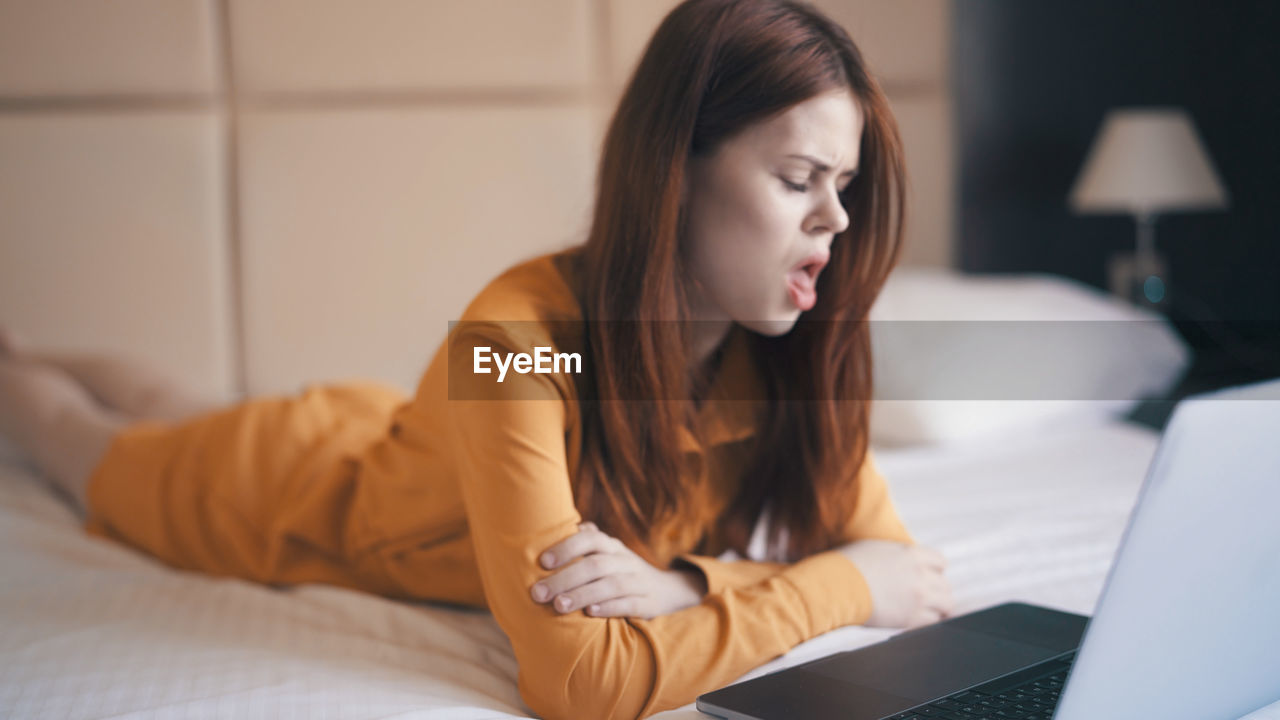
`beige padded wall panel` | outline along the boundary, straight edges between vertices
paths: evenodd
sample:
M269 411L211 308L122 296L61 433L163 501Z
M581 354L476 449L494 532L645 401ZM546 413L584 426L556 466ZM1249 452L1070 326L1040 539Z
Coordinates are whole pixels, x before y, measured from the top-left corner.
M589 63L593 57L589 40L590 0L311 0L232 0L231 13L237 81L242 90L275 92L413 89L553 88L580 87L589 83Z
M950 102L946 96L909 94L900 97L890 94L889 101L903 139L908 178L908 202L905 246L901 261L905 265L950 266L953 261L951 249L955 208L951 118Z
M147 94L206 94L215 89L216 82L212 0L0 0L0 96Z
M465 107L318 112L247 113L241 120L242 226L249 391L290 393L311 382L366 376L412 390L451 321L486 282L516 261L585 239L599 139L588 106L517 108Z
M228 398L232 387L228 288L223 217L224 197L219 123L213 116L194 113L82 113L76 116L34 113L0 117L0 322L13 326L38 347L115 352L148 358L207 394Z
M896 86L923 87L945 92L947 85L950 0L818 0L814 3L846 29L880 82L890 91Z
M605 0L608 4L610 42L609 75L615 85L626 85L649 40L666 14L679 3L675 0Z
M881 82L890 85L933 85L945 90L949 15L949 0L818 0L814 4L846 28ZM624 84L653 32L667 13L679 3L674 0L608 0L609 25L611 36L611 76L616 84Z

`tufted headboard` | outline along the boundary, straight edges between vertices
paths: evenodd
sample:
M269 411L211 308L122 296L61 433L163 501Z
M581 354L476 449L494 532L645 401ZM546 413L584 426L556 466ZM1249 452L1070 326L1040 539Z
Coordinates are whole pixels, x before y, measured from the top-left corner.
M230 399L246 393L290 392L314 381L368 376L411 390L448 326L483 283L520 258L581 242L588 224L599 142L629 70L672 0L86 0L0 0L0 323L16 328L36 346L145 355L209 395ZM822 0L816 3L848 28L886 89L905 137L911 191L906 264L950 266L953 209L950 102L947 78L949 0Z

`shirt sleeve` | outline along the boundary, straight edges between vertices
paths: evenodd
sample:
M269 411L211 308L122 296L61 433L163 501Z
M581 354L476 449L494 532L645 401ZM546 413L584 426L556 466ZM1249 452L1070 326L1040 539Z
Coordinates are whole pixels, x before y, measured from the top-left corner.
M698 695L723 686L807 640L844 625L862 623L870 613L870 593L858 569L840 553L825 552L743 581L742 586L724 585L697 606L652 619L590 617L579 611L564 615L530 597L530 586L550 574L536 563L541 551L574 533L581 518L574 504L568 472L565 429L568 410L563 392L546 375L508 375L504 384L463 371L451 375L450 424L475 554L488 606L511 642L519 667L518 689L529 708L542 717L636 718L688 704ZM470 363L474 342L457 337L450 348L451 363ZM496 352L527 352L484 340Z
M872 450L868 448L864 460L856 472L859 485L858 498L854 511L846 525L843 535L845 542L867 539L878 539L895 541L910 545L917 543L904 525L891 498L886 480L879 470Z
M869 449L858 471L859 494L855 509L845 526L843 536L845 543L863 539L884 539L911 545L917 544L901 520L891 499L886 481L876 465L873 451ZM740 588L757 584L782 572L788 565L776 562L756 561L746 559L722 560L716 557L692 554L683 554L677 557L677 564L698 569L706 580L709 596L730 588Z

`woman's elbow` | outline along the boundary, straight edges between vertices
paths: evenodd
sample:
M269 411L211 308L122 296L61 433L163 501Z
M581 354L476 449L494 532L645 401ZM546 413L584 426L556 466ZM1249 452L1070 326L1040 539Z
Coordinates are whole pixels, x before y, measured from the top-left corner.
M654 655L640 633L622 619L603 620L609 629L582 645L554 647L550 642L543 652L520 658L519 689L522 699L541 719L550 720L587 718L603 720L633 720L644 716L654 687Z

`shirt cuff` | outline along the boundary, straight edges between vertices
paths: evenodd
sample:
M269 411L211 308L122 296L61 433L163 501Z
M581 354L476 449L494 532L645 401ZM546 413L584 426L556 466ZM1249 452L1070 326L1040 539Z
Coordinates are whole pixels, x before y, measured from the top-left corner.
M814 554L786 568L780 575L798 589L809 613L812 637L843 626L864 624L872 612L872 599L869 587L862 573L852 561L839 552L833 550Z
M729 588L741 588L757 584L777 575L789 565L784 563L743 560L726 561L708 556L689 554L681 554L672 561L672 568L679 569L690 567L700 571L706 580L708 596L718 594Z

